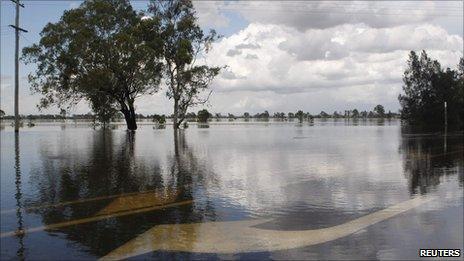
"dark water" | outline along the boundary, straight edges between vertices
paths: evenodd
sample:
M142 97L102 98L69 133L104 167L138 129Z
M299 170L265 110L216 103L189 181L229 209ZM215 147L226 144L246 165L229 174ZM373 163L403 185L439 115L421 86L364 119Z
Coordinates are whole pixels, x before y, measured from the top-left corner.
M401 127L398 121L353 123L342 121L298 125L294 123L227 124L210 124L209 129L192 126L175 138L171 128L155 129L151 126L143 126L134 134L125 131L123 127L107 131L95 130L83 125L50 125L25 128L16 137L9 126L1 130L1 259L94 259L104 256L151 229L161 225L202 223L207 224L216 221L235 221L239 230L241 221L261 219L267 220L256 227L265 231L297 231L330 228L420 196L431 201L342 237L317 244L276 249L223 253L190 251L169 248L130 255L135 259L155 258L208 259L418 259L418 248L463 248L463 216L464 144L462 131L434 132L415 131ZM188 238L192 245L181 249L198 249L203 233L172 228L169 233L156 238L163 242L173 237ZM217 237L217 243L227 239Z

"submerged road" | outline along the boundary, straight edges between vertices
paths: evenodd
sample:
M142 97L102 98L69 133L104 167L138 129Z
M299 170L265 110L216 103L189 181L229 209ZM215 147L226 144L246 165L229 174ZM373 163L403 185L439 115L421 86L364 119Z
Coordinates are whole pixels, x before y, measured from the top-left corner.
M314 245L330 241L347 236L365 228L405 212L432 200L432 197L419 196L414 198L339 225L326 228L311 230L287 231L273 230L257 228L256 226L271 220L265 219L239 221L160 225L156 226L104 256L101 260L117 260L136 256L154 251L176 251L206 253L218 253L222 254L246 252L274 251Z

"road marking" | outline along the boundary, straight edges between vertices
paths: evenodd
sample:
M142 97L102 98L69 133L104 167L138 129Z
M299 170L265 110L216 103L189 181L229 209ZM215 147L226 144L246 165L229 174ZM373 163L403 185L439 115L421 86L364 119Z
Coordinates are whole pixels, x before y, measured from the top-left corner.
M152 193L160 191L160 189L156 190L148 190L144 191L136 192L125 193L112 195L102 196L91 198L87 198L76 200L63 202L52 204L46 204L34 206L32 206L22 209L25 211L38 210L36 209L48 208L61 207L69 205L84 203L90 202L121 197L148 193ZM15 208L16 209L12 209L2 210L0 214L16 213L17 209ZM182 187L183 189L191 185L187 185Z
M179 251L186 252L227 254L243 252L276 251L314 245L330 241L347 236L365 228L419 206L433 199L432 198L418 197L400 203L342 224L327 228L311 230L291 231L282 231L256 228L257 225L270 221L265 219L238 221L159 225L147 231L104 256L101 260L118 260L128 258L155 251Z
M187 200L163 205L160 205L138 209L131 210L122 212L107 214L80 219L62 222L43 226L14 231L6 232L0 234L0 238L15 236L23 234L26 234L39 231L56 229L69 226L76 225L93 222L105 219L124 216L130 215L152 211L167 208L185 205L193 203L193 200Z
M106 206L96 214L96 216L105 215L138 209L146 208L154 206L166 205L175 202L179 195L181 191L174 191L174 193L168 193L165 195L161 195L158 193L143 193L139 194L120 197L114 199L111 203Z

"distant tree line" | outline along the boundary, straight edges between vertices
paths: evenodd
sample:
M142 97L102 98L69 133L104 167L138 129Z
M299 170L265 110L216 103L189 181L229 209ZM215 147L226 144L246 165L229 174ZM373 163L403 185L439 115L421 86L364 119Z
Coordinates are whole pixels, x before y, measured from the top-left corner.
M439 62L430 58L424 50L420 55L411 50L407 63L407 67L404 73L403 80L404 83L403 88L404 94L399 95L398 99L401 105L401 117L408 123L424 125L434 125L447 123L451 125L464 126L464 58L460 59L457 70L453 70L449 68L443 69Z
M185 114L185 120L191 121L206 122L214 118L217 119L225 119L234 120L238 118L247 120L248 119L266 120L271 118L281 120L293 120L297 119L301 122L305 120L310 120L316 118L398 118L400 114L391 112L385 113L383 105L378 105L371 111L363 111L359 112L357 109L349 110L345 110L344 113L335 111L331 114L322 111L318 114L311 114L308 112L305 113L301 110L286 113L282 112L276 112L271 115L267 110L261 113L257 113L253 115L247 112L240 115L215 113L214 115L206 109L203 109L197 112L189 112ZM62 110L60 114L21 115L20 118L35 119L81 119L94 120L98 118L98 116L92 113L67 115L65 111ZM174 119L174 114L168 115L151 114L146 115L140 114L135 114L136 119L150 119L154 122L165 124L166 119ZM124 114L116 112L110 120L124 119ZM14 116L1 116L5 119L14 119Z

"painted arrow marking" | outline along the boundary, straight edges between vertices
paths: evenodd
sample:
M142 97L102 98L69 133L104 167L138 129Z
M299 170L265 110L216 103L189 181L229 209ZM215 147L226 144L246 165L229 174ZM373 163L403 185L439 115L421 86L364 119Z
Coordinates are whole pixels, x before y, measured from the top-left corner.
M238 221L159 225L147 231L104 256L101 260L117 260L131 257L155 251L178 251L204 253L219 253L223 254L245 252L276 251L314 245L330 241L347 236L365 228L414 208L432 200L432 198L418 197L400 203L342 224L327 228L311 230L291 231L285 231L261 229L255 226L270 221L265 219Z

